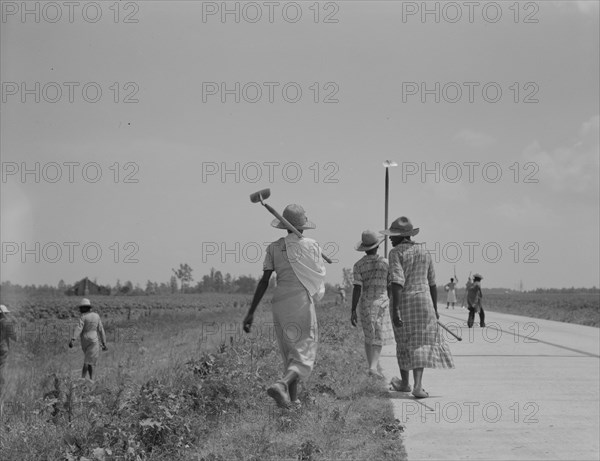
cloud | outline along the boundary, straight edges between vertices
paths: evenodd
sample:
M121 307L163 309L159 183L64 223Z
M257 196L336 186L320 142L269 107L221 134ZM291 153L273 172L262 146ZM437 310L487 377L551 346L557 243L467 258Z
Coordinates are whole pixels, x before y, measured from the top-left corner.
M591 194L597 200L600 164L599 155L600 146L598 140L600 116L596 115L589 120L583 123L578 132L578 136L571 147L557 147L553 149L545 149L538 141L534 141L523 150L523 160L533 163L538 170L537 176L540 183L550 187L553 191L581 194Z
M463 129L453 137L457 140L463 141L470 146L476 148L483 148L488 147L492 145L497 141L492 137L486 134L467 129Z

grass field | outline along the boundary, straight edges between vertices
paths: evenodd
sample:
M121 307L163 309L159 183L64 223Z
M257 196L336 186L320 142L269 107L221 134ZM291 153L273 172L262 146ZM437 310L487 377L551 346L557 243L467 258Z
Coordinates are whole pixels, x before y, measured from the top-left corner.
M40 309L41 301L29 300L19 306L20 318L38 318L33 323L39 327L19 332L21 341L12 348L8 371L8 385L0 438L3 460L228 460L316 460L341 459L402 460L406 457L400 437L403 427L394 419L385 384L366 375L362 333L350 326L347 311L327 300L318 307L320 340L318 358L312 377L300 387L301 409L283 410L275 407L264 390L279 376L281 363L273 335L268 300L259 308L252 335L241 333L241 321L248 307L249 297L229 295L182 295L167 298L156 297L92 299L106 326L109 350L101 354L95 384L78 379L83 356L78 344L72 349L67 349L69 319L52 321L47 315L71 317L73 298L57 299ZM130 314L126 302L138 303Z
M582 292L567 293L557 292L519 292L513 291L505 293L483 290L483 303L484 309L499 312L518 315L590 326L600 327L600 292ZM437 299L442 303L446 303L446 295L440 291ZM465 290L460 290L457 296L459 303L463 300Z

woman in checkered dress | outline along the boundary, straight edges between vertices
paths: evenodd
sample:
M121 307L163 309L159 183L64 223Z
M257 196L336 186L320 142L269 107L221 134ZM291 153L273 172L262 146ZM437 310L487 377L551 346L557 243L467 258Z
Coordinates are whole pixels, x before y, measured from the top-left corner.
M391 322L389 314L389 301L387 289L388 263L385 258L377 254L378 248L384 238L373 231L367 230L362 233L362 240L354 247L358 251L363 251L367 253L353 266L353 286L351 321L353 326L357 326L357 307L361 304L359 309L365 344L365 350L369 367L369 375L379 378L385 378L378 370L380 353L383 345L393 344L393 335Z
M389 252L389 280L391 284L392 300L391 312L397 346L397 358L402 380L398 383L392 383L397 390L410 392L409 379L409 370L413 370L414 384L413 395L418 398L424 398L430 395L422 388L422 379L424 368L454 368L453 359L449 348L440 332L437 322L439 315L437 311L437 293L433 263L430 255L422 244L415 243L410 238L418 233L419 229L414 229L408 218L402 217L394 221L388 230L381 232L390 236L390 240L394 248Z

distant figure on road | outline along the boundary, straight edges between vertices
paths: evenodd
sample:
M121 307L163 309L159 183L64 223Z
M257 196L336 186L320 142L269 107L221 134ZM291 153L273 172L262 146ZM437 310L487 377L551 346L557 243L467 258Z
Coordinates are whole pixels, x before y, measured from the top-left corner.
M449 283L444 287L446 292L447 292L447 310L449 307L451 303L453 308L454 309L456 301L456 286L458 282L458 278L454 279L455 278L451 278Z
M10 348L10 339L16 341L16 334L15 330L16 326L15 322L9 314L10 312L5 305L0 305L0 416L2 412L2 403L4 398L5 384L5 380L4 376Z
M103 351L107 351L105 332L100 317L97 313L91 312L91 302L85 298L80 302L79 308L81 315L73 336L69 342L69 348L72 348L76 338L79 337L81 341L81 346L84 353L84 362L81 377L84 380L89 372L89 379L93 381L93 368L96 364L101 346Z
M283 363L284 376L267 389L267 393L280 407L289 408L292 401L296 406L300 403L297 397L297 387L299 380L308 378L312 372L317 353L318 327L314 301L321 299L324 293L324 279L326 272L320 248L314 239L300 238L288 229L287 236L272 243L267 247L263 268L263 275L257 286L249 311L243 321L243 330L249 334L253 321L253 315L268 287L271 275L275 270L277 277L277 285L271 301L273 321ZM307 229L315 229L315 225L307 219L304 209L300 205L292 204L286 207L281 215L301 233ZM283 223L276 219L270 225L279 229L287 229ZM294 332L288 331L288 327L292 327Z
M480 323L480 327L485 327L485 314L482 305L482 292L480 284L482 277L479 273L473 274L473 281L468 288L467 299L469 314L467 323L469 328L472 328L474 323L475 313L479 313Z
M351 320L353 326L357 326L357 307L360 300L360 314L365 344L365 350L369 367L368 371L369 375L379 378L384 378L378 369L380 354L383 345L393 344L393 334L389 311L389 300L387 287L388 271L388 264L387 259L377 254L378 248L385 238L373 231L368 230L363 232L361 242L356 244L355 250L367 252L353 267L353 285Z
M452 354L441 333L437 320L439 316L437 309L437 292L433 262L430 254L422 244L418 244L409 238L419 232L418 228L414 229L409 219L401 216L393 222L389 228L381 233L389 235L393 248L389 254L389 281L391 285L391 311L397 347L396 352L402 380L392 380L393 389L403 392L410 392L409 379L409 370L413 370L414 382L413 396L417 398L425 398L430 396L421 385L424 368L454 368Z

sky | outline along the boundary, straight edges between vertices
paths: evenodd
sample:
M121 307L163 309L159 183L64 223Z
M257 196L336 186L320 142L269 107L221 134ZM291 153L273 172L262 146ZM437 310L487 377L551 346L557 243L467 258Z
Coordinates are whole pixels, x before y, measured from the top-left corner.
M308 232L336 262L327 266L327 282L341 283L343 268L350 268L363 255L353 249L365 229L384 230L384 160L394 160L399 166L389 169L389 222L406 215L420 231L415 240L423 243L433 256L438 284L445 283L456 273L461 284L471 271L483 274L484 286L514 288L586 287L599 286L599 80L599 1L481 2L472 9L464 2L228 2L224 11L222 2L26 2L0 2L0 78L2 85L0 120L2 281L25 284L73 283L86 275L100 284L166 282L181 262L190 264L196 282L213 267L225 274L260 276L266 245L286 234L270 226L273 217L259 204L250 203L249 194L268 187L272 193L267 202L280 212L290 203L301 204L317 228Z

